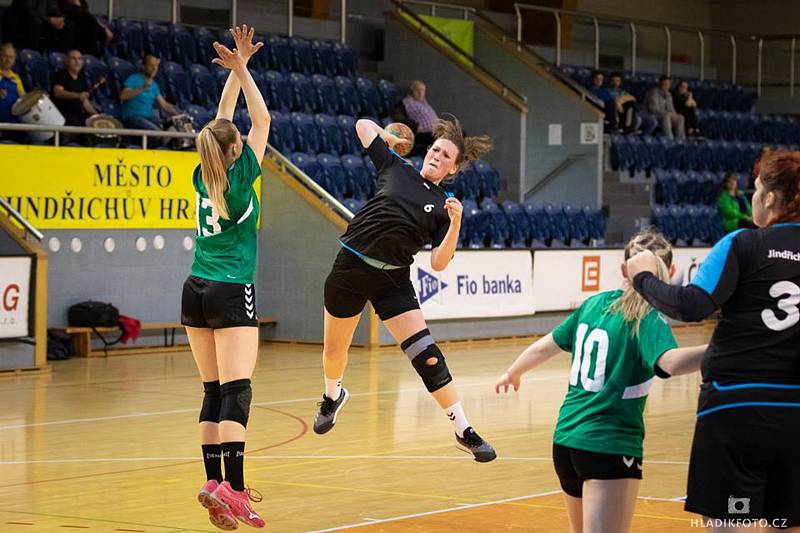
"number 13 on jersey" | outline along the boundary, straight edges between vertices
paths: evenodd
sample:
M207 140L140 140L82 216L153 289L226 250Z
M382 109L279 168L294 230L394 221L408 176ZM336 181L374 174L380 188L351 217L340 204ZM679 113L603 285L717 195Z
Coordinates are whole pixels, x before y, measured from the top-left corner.
M209 236L217 234L222 231L221 227L219 223L220 215L209 198L204 198L198 193L196 196L196 208L197 230L197 235L204 236ZM209 212L206 216L204 212Z

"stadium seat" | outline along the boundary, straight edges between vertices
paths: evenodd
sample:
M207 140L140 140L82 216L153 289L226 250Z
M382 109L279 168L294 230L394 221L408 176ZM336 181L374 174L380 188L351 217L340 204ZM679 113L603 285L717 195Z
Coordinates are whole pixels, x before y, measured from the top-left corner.
M547 247L552 239L552 224L548 212L541 206L538 207L531 203L526 203L524 207L531 221L531 236L532 240L531 247Z
M305 113L293 112L290 116L295 134L295 150L311 154L320 152L320 134L314 121L314 117Z
M186 108L193 100L193 89L191 80L181 64L169 61L163 63L162 67L167 80L166 94L169 101L175 104L180 108Z
M122 19L117 20L117 28L116 39L119 44L117 46L117 51L119 55L130 61L140 60L146 54L146 42L144 32L141 23Z
M172 39L168 30L163 26L155 24L149 24L146 33L146 48L148 53L164 61L168 61L172 59Z
M481 160L474 160L473 166L479 178L479 188L481 196L495 198L499 193L499 186L500 182L499 178L499 174L488 162Z
M313 114L316 110L316 94L313 86L307 77L301 73L294 72L289 75L289 82L292 88L294 99L293 109L297 111L309 114Z
M332 154L321 153L317 155L317 160L325 174L328 191L339 200L352 196L353 186L349 183L343 167L339 158Z
M344 142L344 152L350 154L356 154L360 155L364 150L358 137L355 130L355 120L353 117L346 115L339 115L336 119L341 130Z
M219 99L221 92L216 79L204 65L197 64L193 64L188 67L189 76L193 85L193 100L195 104L202 106Z
M292 69L292 52L287 38L275 35L269 35L266 41L268 43L270 59L269 63L271 69L283 73L289 73Z
M600 246L605 245L605 231L606 227L605 220L601 209L592 207L588 205L583 208L587 220L589 231L589 237L595 246Z
M327 181L325 172L315 156L300 152L291 154L291 160L294 165L308 176L315 182L330 192Z
M198 63L198 48L196 40L189 29L179 24L174 24L171 28L171 34L172 56L176 61L181 61L185 68L189 69L190 65Z
M104 78L106 83L101 84L94 92L92 96L98 100L106 100L111 98L111 83L109 69L105 62L100 59L88 54L83 54L84 63L83 70L83 75L90 89L95 83L99 83Z
M195 104L190 104L184 109L191 118L194 128L198 131L214 118L213 114L203 107Z
M566 215L569 227L570 243L570 247L575 248L581 248L587 246L589 239L589 229L587 220L584 211L569 203L565 203L562 207L562 212Z
M334 115L338 113L339 109L339 95L335 85L332 79L320 74L316 74L311 77L312 84L314 88L316 97L316 107L319 112Z
M370 188L369 179L369 175L362 158L358 156L348 154L341 157L341 162L348 180L352 187L352 197L361 200L367 200Z
M205 65L211 65L211 60L217 56L216 52L213 47L213 43L219 38L216 34L205 28L199 27L194 28L194 34L197 52L198 63ZM262 51L258 53L263 53L263 49Z
M355 52L349 45L337 42L333 46L334 53L336 58L337 66L337 73L341 76L354 77L357 72L357 62Z
M550 247L559 248L567 247L570 235L569 221L563 210L555 208L552 204L548 203L544 207L545 212L549 215L551 227L551 238Z
M288 113L293 109L294 97L291 85L284 75L277 71L270 70L265 73L264 78L267 90L267 97L269 108L284 113Z
M128 77L136 72L136 70L132 63L124 59L117 57L111 57L109 60L109 69L111 77L111 94L112 98L118 98L119 93L124 86L124 82Z
M289 40L289 46L291 51L292 61L292 71L306 75L311 75L315 72L314 61L314 55L309 41L305 39L297 37L291 37Z
M249 132L252 125L249 113L248 113L246 108L240 108L235 112L233 120L234 123L240 132L243 133Z
M349 78L342 76L338 76L334 79L339 96L339 108L342 113L353 116L361 116L361 100L358 92L353 82Z
M314 72L332 78L337 74L337 67L336 56L334 53L332 44L324 40L313 40L311 45L314 61Z
M383 100L378 90L372 82L372 81L366 78L360 77L356 79L356 87L360 98L361 112L365 115L375 117L380 117L385 116Z
M53 74L58 71L64 68L65 60L65 54L61 52L55 51L50 51L47 57Z
M387 80L382 79L379 80L377 85L383 102L384 115L391 115L400 98L398 90L394 83Z
M531 239L531 234L530 219L521 206L515 202L507 200L502 203L503 210L510 224L511 236L511 248L526 248Z
M21 49L18 54L19 68L19 73L22 79L24 87L29 91L36 89L41 89L49 92L51 88L51 75L49 62L37 51L28 49Z
M334 118L328 115L322 114L318 114L313 117L320 135L320 145L323 152L337 155L345 152L345 140L341 129Z
M283 113L271 111L271 122L269 136L269 143L285 156L290 156L295 149L295 138L294 129L290 117Z

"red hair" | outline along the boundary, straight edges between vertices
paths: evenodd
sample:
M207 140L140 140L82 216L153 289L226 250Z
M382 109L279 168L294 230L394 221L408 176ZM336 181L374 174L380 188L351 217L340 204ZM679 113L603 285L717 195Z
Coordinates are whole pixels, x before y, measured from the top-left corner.
M765 161L761 161L759 176L766 191L776 193L778 201L783 213L776 222L800 221L800 151L778 151L770 155Z

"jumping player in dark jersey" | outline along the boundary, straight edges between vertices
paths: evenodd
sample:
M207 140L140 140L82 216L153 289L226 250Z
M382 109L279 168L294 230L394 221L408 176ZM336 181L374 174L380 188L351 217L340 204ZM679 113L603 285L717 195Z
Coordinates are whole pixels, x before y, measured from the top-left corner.
M690 463L686 510L714 519L764 519L767 530L800 526L800 462L796 456L800 439L800 152L776 152L761 165L753 201L753 220L759 229L734 231L715 244L692 283L685 287L671 286L655 278L657 258L645 251L634 256L626 264L636 289L655 308L672 317L686 321L700 321L721 308L721 316L701 365L703 377ZM709 521L709 531L735 531L728 522Z
M249 507L250 491L244 487L243 466L246 428L252 394L250 381L256 362L258 347L258 323L256 314L254 280L257 256L257 223L260 214L259 197L252 186L261 172L260 164L266 148L270 119L266 104L247 68L247 61L264 43L252 44L253 28L231 29L237 47L233 52L217 42L214 46L219 56L213 62L231 71L223 89L216 118L203 127L197 138L200 163L194 172L193 181L197 199L196 211L197 225L195 253L191 273L183 287L181 321L185 325L190 344L205 390L200 416L200 431L207 481L198 495L199 502L208 509L210 521L220 529L237 529L237 519L253 527L264 527L264 520ZM243 90L252 125L246 145L232 120L240 90ZM225 480L222 479L222 461L225 467Z
M326 390L313 426L317 434L327 433L334 426L338 414L349 398L349 393L341 384L354 331L366 302L370 301L380 318L406 354L426 387L454 425L458 447L473 454L476 461L487 462L495 458L494 449L469 426L443 355L428 330L410 279L410 268L415 254L427 244L432 244L431 267L438 272L445 269L455 254L461 224L462 204L455 198L449 197L440 184L467 162L480 157L492 148L488 137L464 137L460 123L454 118L440 121L434 131L435 141L426 154L421 173L390 149L401 141L370 120L359 120L356 125L357 135L378 170L377 193L352 220L340 241L342 246L325 284L324 338L323 361Z

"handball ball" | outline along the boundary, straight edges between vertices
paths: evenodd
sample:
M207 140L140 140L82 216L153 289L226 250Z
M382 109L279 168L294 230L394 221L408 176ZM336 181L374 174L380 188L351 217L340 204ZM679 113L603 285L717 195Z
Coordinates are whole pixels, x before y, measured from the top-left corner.
M397 143L393 148L396 153L401 156L407 155L412 149L414 145L414 134L408 126L402 123L396 122L388 125L386 128L387 133L391 134L403 140L405 142Z

